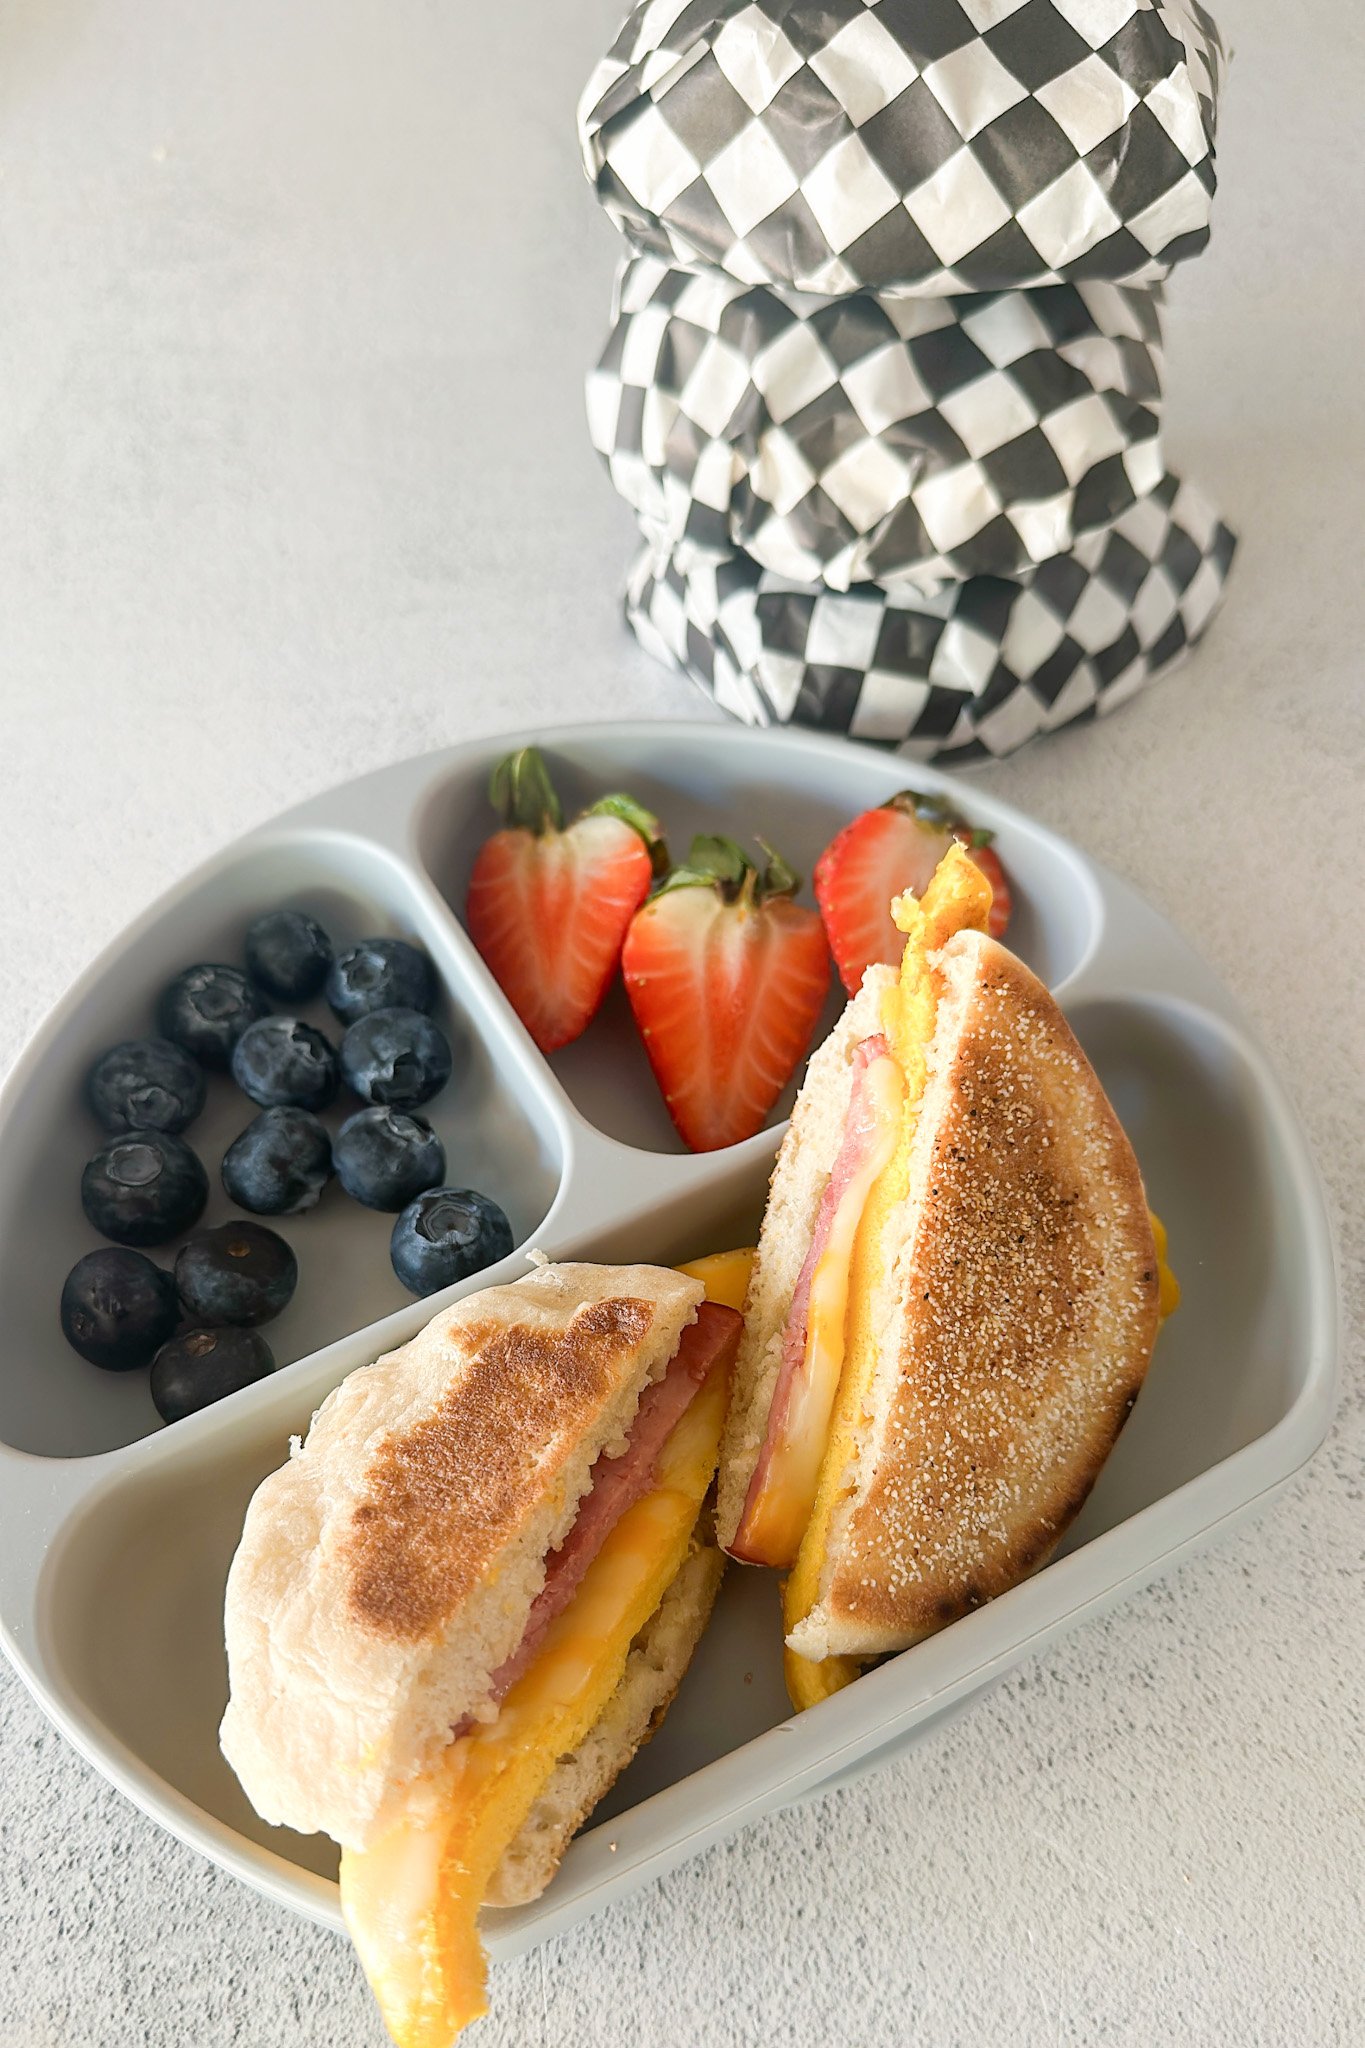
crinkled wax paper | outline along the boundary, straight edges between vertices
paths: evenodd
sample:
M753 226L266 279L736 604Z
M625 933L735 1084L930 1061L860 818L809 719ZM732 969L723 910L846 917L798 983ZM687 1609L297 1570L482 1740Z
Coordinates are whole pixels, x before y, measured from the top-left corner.
M616 321L587 393L592 439L649 537L669 544L681 572L741 551L775 574L841 589L863 581L925 593L972 574L1020 575L1113 520L1159 483L1164 471L1159 435L1161 337L1158 293L1100 282L950 299L890 301L864 293L837 300L788 299L765 287L743 287L716 270L692 274L641 256L627 261L618 280Z
M644 538L629 584L626 614L642 643L698 680L731 713L754 722L796 721L930 754L1001 755L1039 733L1117 705L1197 640L1219 603L1235 540L1203 496L1168 473L1162 441L1162 279L1207 243L1223 50L1196 0L649 0L633 9L579 106L583 159L604 208L626 238L610 336L587 389L591 435Z
M885 294L949 295L1096 278L1150 284L1206 245L1214 180L1213 140L1224 59L1215 24L1195 0L689 0L647 0L633 9L584 91L578 119L585 165L603 206L635 246L683 264L713 264L742 283L771 282L829 296L869 288Z
M1169 475L1105 531L1085 538L1020 582L983 575L946 586L934 599L897 599L870 585L845 593L791 584L743 556L682 573L666 549L647 541L629 580L626 611L642 645L701 684L722 707L749 724L797 723L888 744L923 757L944 753L960 760L1004 754L1044 731L1115 708L1198 639L1218 605L1234 547L1234 538L1199 491Z

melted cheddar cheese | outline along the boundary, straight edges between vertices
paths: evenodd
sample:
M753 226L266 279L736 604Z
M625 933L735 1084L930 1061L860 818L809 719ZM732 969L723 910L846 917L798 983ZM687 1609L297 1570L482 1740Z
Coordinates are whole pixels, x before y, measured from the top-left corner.
M728 1393L728 1374L716 1368L686 1408L660 1452L654 1486L621 1516L586 1573L570 1604L548 1630L540 1655L507 1694L493 1723L478 1725L451 1745L437 1773L417 1787L408 1814L366 1851L343 1850L340 1877L342 1913L397 2048L447 2048L465 2026L486 2011L486 1962L478 1934L477 1917L493 1874L555 1767L592 1730L619 1683L631 1645L685 1561L697 1516L715 1470Z
M1162 1323L1179 1308L1181 1300L1180 1286L1167 1260L1168 1236L1165 1226L1155 1212L1149 1211L1157 1258L1159 1319Z
M833 1512L848 1491L867 1398L878 1360L873 1305L882 1275L882 1248L889 1218L908 1193L910 1153L927 1071L927 1050L935 1029L938 993L929 957L961 929L986 930L991 898L989 883L960 847L954 846L940 864L921 901L902 896L892 908L906 939L898 981L883 997L882 1027L905 1082L899 1139L890 1160L868 1195L853 1245L846 1296L849 1306L844 1342L844 1367L824 1450L816 1498L794 1566L783 1587L784 1631L789 1634L817 1602ZM814 1662L784 1651L784 1672L793 1707L800 1711L852 1682L863 1668L857 1660L837 1656Z
M842 1290L849 1309L843 1337L844 1365L820 1473L816 1498L794 1567L783 1587L784 1630L789 1635L817 1602L833 1513L851 1489L858 1442L877 1361L877 1333L872 1320L888 1220L908 1193L910 1156L927 1070L927 1052L936 1028L938 989L929 957L960 929L986 930L991 890L960 849L953 849L940 865L921 902L903 896L892 908L906 941L898 982L883 998L883 1029L907 1083L901 1135L893 1156L867 1197ZM792 1705L800 1712L853 1682L863 1669L860 1660L835 1655L815 1663L784 1648L784 1673ZM1151 1215L1159 1282L1159 1313L1163 1320L1179 1306L1180 1290L1166 1259L1167 1234L1158 1217Z
M702 1281L708 1301L743 1312L756 1251L756 1247L747 1247L713 1254L677 1266L682 1275Z
M767 1464L757 1496L745 1506L734 1549L745 1561L785 1568L795 1561L817 1495L821 1467L843 1370L850 1279L854 1248L870 1194L896 1151L905 1092L900 1066L885 1054L869 1061L863 1082L873 1109L873 1140L837 1202L826 1243L811 1275L803 1355L787 1391L781 1422L766 1450Z

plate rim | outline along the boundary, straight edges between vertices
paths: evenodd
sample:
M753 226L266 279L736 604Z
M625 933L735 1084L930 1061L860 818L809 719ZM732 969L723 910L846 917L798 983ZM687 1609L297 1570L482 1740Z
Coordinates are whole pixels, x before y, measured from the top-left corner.
M442 779L456 766L522 745L583 749L598 737L629 746L666 747L669 739L887 766L1051 844L1106 898L1137 905L1200 983L1192 1008L1212 1011L1246 1060L1295 1181L1294 1198L1310 1257L1311 1332L1302 1384L1291 1405L1270 1429L915 1650L921 1673L947 1663L946 1642L966 1647L1016 1621L998 1650L873 1721L904 1660L896 1659L802 1719L787 1721L651 1796L601 1829L638 1836L685 1787L710 1816L604 1864L591 1828L572 1845L563 1870L577 1881L555 1886L534 1906L496 1915L486 1932L490 1954L508 1955L550 1935L773 1807L791 1802L857 1762L913 1738L916 1725L982 1688L1068 1627L1157 1575L1274 1496L1316 1451L1330 1427L1338 1396L1339 1270L1333 1221L1315 1159L1293 1101L1241 1004L1170 918L1072 840L969 777L840 736L782 726L750 727L719 720L591 719L491 734L402 757L312 795L216 849L157 895L104 945L37 1023L0 1084L0 1145L16 1102L51 1039L131 944L153 928L175 903L232 866L253 845L326 830L363 841L434 898L442 895L417 846L419 826ZM101 1725L92 1709L76 1710L42 1655L41 1572L31 1612L17 1616L0 1586L0 1644L50 1720L97 1770L159 1824L254 1888L328 1926L342 1925L334 1883L253 1842L193 1804ZM78 1458L51 1458L0 1443L0 1531L31 1515L51 1524L39 1533L45 1552L137 1447L137 1441ZM718 1810L714 1797L742 1757L786 1730L798 1737L786 1776L769 1773L752 1797ZM328 822L330 807L380 783L402 806L397 836ZM1132 1572L1093 1582L1123 1537L1154 1532L1164 1521L1168 1537ZM1239 1494L1211 1515L1205 1496L1236 1477ZM837 1723L857 1722L862 1732L813 1744ZM563 1176L547 1224L572 1184L568 1145ZM542 1101L567 1096L547 1069ZM1057 1609L1057 1600L1075 1581L1078 1597ZM1085 961L1058 988L1083 977Z

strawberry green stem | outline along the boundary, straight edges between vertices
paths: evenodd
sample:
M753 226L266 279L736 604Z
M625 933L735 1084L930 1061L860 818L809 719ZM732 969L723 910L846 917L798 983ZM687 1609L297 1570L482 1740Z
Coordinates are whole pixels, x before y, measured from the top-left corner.
M543 758L535 746L527 746L507 756L496 765L490 778L489 798L505 825L525 829L537 835L563 828L563 811Z
M626 793L612 792L597 800L582 815L586 817L604 815L616 817L637 833L644 843L650 856L653 875L657 879L667 872L669 864L668 848L662 834L659 819Z
M761 893L763 897L794 896L801 886L801 877L768 842L760 837L757 842L766 856L766 864L762 875Z
M965 832L971 847L984 847L992 842L995 833L983 828L968 828L944 796L905 789L888 798L882 807L900 812L929 828L955 834Z
M800 886L801 878L764 840L757 841L768 859L762 871L735 841L723 835L695 835L686 860L670 872L659 885L656 895L682 887L708 886L717 889L727 903L739 902L756 906L771 897L794 895Z
M536 747L530 745L504 757L493 770L489 786L489 799L507 827L526 830L537 836L564 829L563 809L544 758ZM667 870L668 854L657 818L628 794L613 791L595 802L579 816L614 815L639 835L650 855L653 872L657 877Z

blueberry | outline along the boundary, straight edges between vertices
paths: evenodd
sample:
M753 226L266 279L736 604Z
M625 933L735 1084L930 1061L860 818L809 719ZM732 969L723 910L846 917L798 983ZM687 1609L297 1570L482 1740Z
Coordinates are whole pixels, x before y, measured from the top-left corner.
M119 1243L140 1246L162 1243L194 1225L204 1210L208 1193L207 1175L198 1157L181 1138L155 1130L134 1130L110 1140L87 1164L81 1180L81 1201L87 1218L98 1231Z
M158 1005L157 1020L161 1032L208 1068L226 1070L235 1044L249 1024L268 1014L268 1003L238 968L217 964L201 964L188 968L165 988Z
M430 1294L480 1271L508 1255L513 1247L513 1234L506 1214L494 1200L474 1190L446 1187L424 1191L401 1212L394 1226L391 1239L391 1257L395 1272L404 1285L415 1295Z
M361 942L336 960L327 976L326 999L337 1017L347 1026L373 1012L384 1009L402 1008L428 1012L435 1001L435 980L431 963L425 954L400 938L374 937Z
M285 909L266 913L254 920L247 932L245 947L246 966L252 979L269 994L281 1000L303 1001L319 993L333 959L333 948L326 932L314 919L296 910Z
M374 1209L397 1212L423 1190L439 1184L445 1173L444 1147L424 1119L385 1107L372 1107L356 1113L343 1123L333 1146L334 1166L343 1189L359 1203Z
M264 1377L276 1369L272 1349L256 1329L214 1328L185 1331L165 1344L152 1362L150 1386L153 1402L164 1421L173 1423Z
M207 1091L203 1070L180 1047L161 1037L120 1042L100 1055L87 1080L87 1100L100 1125L111 1132L124 1132L136 1128L161 1130L175 1134L184 1130L202 1111Z
M262 1225L245 1221L225 1224L194 1236L177 1254L174 1271L175 1286L189 1318L199 1325L253 1326L273 1319L288 1305L297 1285L298 1267L294 1253L284 1239Z
M331 1141L321 1122L307 1110L276 1106L255 1117L228 1149L221 1166L222 1183L230 1199L242 1208L261 1215L295 1214L314 1207L333 1172Z
M61 1327L69 1343L87 1361L109 1371L125 1371L146 1365L177 1326L179 1306L172 1277L139 1252L110 1247L91 1252L78 1261L63 1285L60 1308Z
M451 1048L445 1036L428 1017L410 1008L376 1010L349 1027L343 1036L340 1052L341 1075L349 1087L366 1102L411 1110L429 1100L446 1084L452 1069Z
M245 1094L262 1107L289 1106L312 1110L324 1109L335 1097L339 1084L336 1050L324 1034L303 1021L272 1015L247 1026L233 1050L231 1064L232 1077Z

